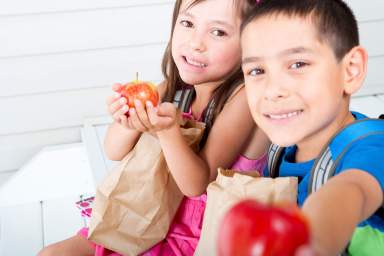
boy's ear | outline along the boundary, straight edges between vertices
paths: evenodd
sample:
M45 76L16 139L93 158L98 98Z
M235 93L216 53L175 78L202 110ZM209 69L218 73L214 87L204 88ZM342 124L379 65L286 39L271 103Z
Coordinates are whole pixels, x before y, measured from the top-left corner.
M344 90L346 94L350 95L358 91L363 84L367 71L368 56L367 52L364 48L360 46L356 46L349 51L346 55L343 60L344 68Z

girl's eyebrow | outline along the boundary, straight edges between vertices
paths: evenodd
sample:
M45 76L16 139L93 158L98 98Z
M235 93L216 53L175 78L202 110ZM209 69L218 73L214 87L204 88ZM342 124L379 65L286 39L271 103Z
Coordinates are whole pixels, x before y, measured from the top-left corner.
M195 18L193 17L195 16L186 10L183 11L182 12L181 10L180 15L186 16L191 18Z
M211 20L210 23L213 24L217 24L225 27L229 29L233 30L234 28L231 24L225 21L219 20Z
M221 20L217 20L213 19L214 20L209 20L209 23L212 24L217 24L223 26L224 26L229 29L233 30L234 28L231 24L225 21ZM185 10L181 12L180 11L180 15L182 15L188 17L192 19L195 19L195 16L191 13L186 10Z

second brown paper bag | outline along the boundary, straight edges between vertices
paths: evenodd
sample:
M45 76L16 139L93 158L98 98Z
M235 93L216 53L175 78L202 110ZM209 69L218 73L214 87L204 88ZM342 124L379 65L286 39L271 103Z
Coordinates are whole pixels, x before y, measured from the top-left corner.
M205 211L201 236L196 250L195 255L203 256L210 255L216 255L217 249L217 232L222 218L227 211L236 203L243 199L248 198L257 200L266 203L271 203L283 201L296 203L297 197L297 178L291 177L269 178L259 177L255 177L243 174L230 170L219 169L218 175L217 179L208 186L207 191L207 203Z
M179 206L183 196L170 173L157 138L147 133L143 133L134 148L121 162L103 181L97 188L89 230L89 239L107 248L125 255L137 255L147 250L165 238L172 220ZM196 151L204 131L205 124L188 120L182 129L182 134L189 145Z

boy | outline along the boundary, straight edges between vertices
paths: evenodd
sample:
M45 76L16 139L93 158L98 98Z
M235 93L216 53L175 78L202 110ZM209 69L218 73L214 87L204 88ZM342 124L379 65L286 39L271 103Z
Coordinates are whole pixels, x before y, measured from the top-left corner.
M310 223L312 240L311 246L316 255L336 255L346 250L352 255L384 255L384 220L376 211L383 205L384 173L384 133L369 135L353 144L336 165L335 174L318 190L309 195L308 189L310 172L314 162L333 135L356 120L364 118L362 114L349 112L350 97L362 86L366 74L367 56L365 49L360 46L356 19L348 6L340 0L265 0L249 14L242 26L242 67L244 72L248 102L255 121L266 133L273 143L286 147L277 168L280 176L299 176L298 202Z

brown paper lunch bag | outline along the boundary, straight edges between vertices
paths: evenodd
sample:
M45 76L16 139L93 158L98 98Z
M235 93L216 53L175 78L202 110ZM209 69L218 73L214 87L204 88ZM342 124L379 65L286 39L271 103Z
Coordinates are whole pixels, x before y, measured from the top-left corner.
M165 238L172 220L174 217L183 197L168 168L158 140L157 138L148 133L143 133L135 146L114 170L110 172L97 188L91 219L88 238L100 245L124 255L137 255L147 250ZM186 121L181 130L185 140L196 152L206 124L200 122Z
M204 256L211 255L216 255L217 249L217 237L218 228L224 215L229 209L233 205L243 199L254 199L264 203L291 202L296 203L297 197L297 177L282 177L276 178L260 177L256 177L250 172L246 174L231 170L227 170L219 168L217 179L208 185L207 192L207 202L204 216L201 236L196 250L194 255Z

